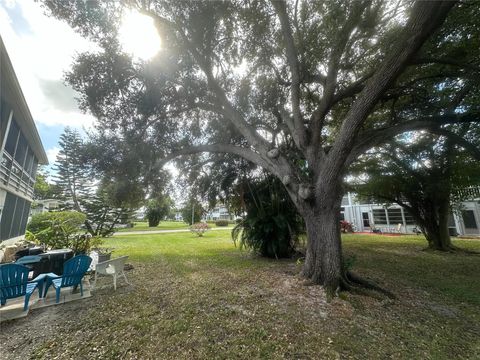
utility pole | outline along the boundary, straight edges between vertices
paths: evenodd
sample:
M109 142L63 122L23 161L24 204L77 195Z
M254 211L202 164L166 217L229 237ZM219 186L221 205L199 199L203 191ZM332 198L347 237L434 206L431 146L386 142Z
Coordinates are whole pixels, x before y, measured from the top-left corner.
M193 226L194 222L194 211L195 205L192 200L192 219L191 223Z

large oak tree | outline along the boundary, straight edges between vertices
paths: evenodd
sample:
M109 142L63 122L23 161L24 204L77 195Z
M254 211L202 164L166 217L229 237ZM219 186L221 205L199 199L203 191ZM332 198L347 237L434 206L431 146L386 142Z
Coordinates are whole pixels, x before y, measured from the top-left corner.
M343 269L338 215L343 191L343 178L350 164L369 148L405 131L430 126L433 120L438 123L467 121L470 115L433 114L423 119L399 118L387 123L377 116L385 110L383 100L397 84L397 79L410 67L427 67L440 59L436 57L453 40L447 36L430 38L446 20L450 11L467 13L477 6L473 3L458 4L454 1L383 1L379 0L337 1L135 1L111 2L43 0L53 16L64 19L80 32L98 43L100 51L79 55L67 79L82 95L82 106L97 116L102 135L120 142L133 136L156 151L158 156L157 167L180 155L204 153L227 153L240 157L265 169L281 180L306 223L308 246L303 273L310 281L323 285L331 295L340 287L351 288L355 281ZM117 39L118 23L125 6L152 17L162 40L162 49L152 60L144 62L133 59L122 51ZM423 58L422 47L429 39L435 42L429 49L428 58Z

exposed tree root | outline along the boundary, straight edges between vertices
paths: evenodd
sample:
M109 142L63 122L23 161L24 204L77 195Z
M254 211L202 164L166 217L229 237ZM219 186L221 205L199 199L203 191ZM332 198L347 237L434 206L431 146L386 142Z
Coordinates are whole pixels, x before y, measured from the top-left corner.
M377 298L382 298L379 293L391 299L396 299L396 297L393 293L388 290L381 287L375 283L369 280L360 277L352 272L348 271L342 279L341 284L341 289L347 291L363 295L371 296Z
M383 301L386 297L390 299L396 299L395 294L371 281L363 278L349 271L347 271L340 280L338 287L330 287L323 285L323 287L327 294L327 301L331 301L334 297L338 296L338 291L344 291L356 294L372 297ZM304 286L322 286L322 284L317 282L312 279L307 277L303 283Z

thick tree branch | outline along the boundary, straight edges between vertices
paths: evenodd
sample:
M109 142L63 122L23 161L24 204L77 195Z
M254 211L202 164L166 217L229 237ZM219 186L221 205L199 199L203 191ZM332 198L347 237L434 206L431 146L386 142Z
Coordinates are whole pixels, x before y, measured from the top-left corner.
M301 94L300 85L301 79L300 72L300 68L297 51L289 21L285 1L271 1L279 18L281 26L286 47L287 60L289 64L292 79L291 90L291 94L292 110L294 122L294 127L292 136L298 148L304 151L306 144L306 133L303 121L303 117L300 108L300 102Z
M301 81L303 84L318 83L324 86L327 79L327 76L323 74L318 73L314 74L304 73L303 76L302 81Z
M141 12L153 19L157 27L161 28L166 27L180 35L182 41L206 76L210 90L216 95L218 102L218 106L216 112L220 113L226 117L233 125L246 139L253 147L263 153L268 152L268 142L255 132L244 119L242 115L237 111L228 99L223 89L213 75L211 68L207 60L196 48L187 37L182 28L175 23L158 15L154 12L147 9L142 9Z
M441 125L449 124L462 123L480 122L480 113L469 113L467 114L449 114L408 121L403 122L389 127L366 131L358 135L354 146L347 160L347 165L354 161L357 157L372 147L380 145L391 139L395 136L405 132L426 129L435 133L440 133L437 131L447 131L440 128ZM464 146L460 142L459 145Z
M466 150L476 159L480 161L480 148L471 143L461 136L453 132L443 128L430 128L429 131L438 135L442 135L448 138L454 143L462 147Z
M357 1L353 3L352 10L342 27L339 33L329 58L323 96L317 108L313 113L310 119L309 124L312 138L310 142L313 148L313 152L316 156L320 146L321 132L326 115L330 110L334 103L334 98L340 61L353 30L360 20L362 13L368 5L370 1ZM310 158L310 161L315 160Z
M331 103L335 104L346 98L352 97L353 96L362 91L365 86L365 82L371 77L373 76L374 72L375 71L371 71L345 88L341 90L338 91L334 96Z
M208 152L211 153L228 153L237 155L253 163L266 169L276 175L277 171L257 153L249 149L229 144L210 144L204 145L191 146L177 150L156 162L155 166L156 170L162 167L171 160L183 155L189 155Z
M456 58L435 58L421 57L417 57L419 58L415 58L409 63L412 65L433 64L437 64L454 66L462 68L475 70L478 71L478 67L474 65L464 61L460 61Z
M403 35L388 58L383 63L375 74L368 82L350 109L343 122L336 140L328 156L327 164L324 176L332 177L344 170L345 162L349 156L354 146L356 137L362 125L375 105L395 79L399 76L427 39L444 21L448 13L455 4L455 1L417 1L412 10L412 14L403 31Z

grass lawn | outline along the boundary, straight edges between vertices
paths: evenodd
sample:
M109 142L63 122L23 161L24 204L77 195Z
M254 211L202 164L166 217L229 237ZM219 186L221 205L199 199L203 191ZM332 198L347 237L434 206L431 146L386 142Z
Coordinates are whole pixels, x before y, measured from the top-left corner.
M122 228L117 230L117 232L121 232L144 231L167 230L184 229L188 229L189 225L183 222L179 221L163 221L156 227L149 227L148 222L144 221L138 221L140 222L135 222L135 226L131 228Z
M21 358L180 359L466 359L480 359L480 257L461 254L442 254L422 251L426 241L414 236L392 237L361 235L344 236L344 249L347 255L355 257L354 271L375 280L398 295L398 300L382 300L347 294L327 304L323 291L317 286L305 286L297 274L301 266L290 260L275 261L257 258L233 247L228 231L215 231L198 238L189 233L156 234L136 236L117 236L108 240L108 245L116 248L115 256L128 254L134 269L126 273L133 285L120 287L115 294L111 288L101 288L88 300L33 311L25 318L2 324L0 343L6 358ZM480 251L480 241L455 241L456 245Z
M156 227L149 227L147 222L141 221L139 222L135 222L135 226L132 228L122 228L117 230L117 232L127 232L146 231L169 230L185 229L189 229L189 224L179 221L163 221ZM217 227L214 222L209 222L208 225L211 228L215 228ZM231 224L227 226L231 227L235 225Z

